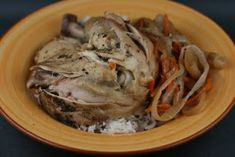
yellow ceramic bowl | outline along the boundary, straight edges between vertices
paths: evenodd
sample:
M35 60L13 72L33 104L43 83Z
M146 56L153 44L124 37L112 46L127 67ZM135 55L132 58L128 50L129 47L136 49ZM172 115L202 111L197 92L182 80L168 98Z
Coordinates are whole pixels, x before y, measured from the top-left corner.
M20 130L34 138L45 143L58 147L74 151L96 153L123 153L144 152L163 149L185 142L199 135L209 129L216 123L231 109L235 93L234 83L235 73L235 49L233 43L220 27L217 26L213 21L193 10L177 3L163 0L119 0L114 1L108 0L71 0L69 1L62 1L44 8L32 14L21 21L5 34L1 41L0 46L0 102L2 115L12 124ZM166 13L180 31L186 35L203 49L209 51L215 51L228 58L229 64L226 69L218 72L214 78L214 86L203 103L208 107L202 112L193 116L183 116L160 127L147 131L133 134L123 135L106 135L82 132L62 124L49 116L30 99L25 86L30 64L33 56L36 50L56 36L59 32L61 19L62 15L68 12L76 14L80 17L88 15L93 16L101 15L107 10L124 15L128 15L131 19L143 16L152 18L158 13Z

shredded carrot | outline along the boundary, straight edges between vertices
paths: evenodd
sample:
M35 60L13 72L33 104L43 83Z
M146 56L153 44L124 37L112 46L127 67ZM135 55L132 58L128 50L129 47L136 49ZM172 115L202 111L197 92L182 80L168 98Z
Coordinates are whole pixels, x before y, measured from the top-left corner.
M170 68L169 58L167 57L162 57L160 61L161 62L162 70L163 74L167 74L165 73L169 72Z
M174 85L174 84L173 80L167 87L165 92L168 93L170 92Z
M180 87L178 86L177 85L174 91L174 93L178 93L180 91Z
M180 43L173 42L172 45L173 51L179 53L180 53L182 46Z
M151 106L152 105L148 106L145 110L146 113L150 113L151 111Z
M200 91L186 102L186 105L190 105L194 103L192 102L194 102L205 92L202 90Z
M186 105L190 105L194 103L192 102L195 102L204 92L208 92L212 87L212 79L209 77L208 76L206 83L200 91L195 95L189 99L186 103Z
M170 58L172 65L176 65L177 63L176 58L174 57L172 57Z
M155 96L154 88L155 84L155 82L156 81L153 80L149 81L148 86L148 88L150 92L150 96L153 97Z
M108 65L110 70L116 69L116 64L111 62L109 62Z
M162 74L160 74L161 82L165 82L166 80L166 76L165 76Z
M212 87L212 81L211 77L208 77L206 81L206 83L200 91L186 102L186 105L192 105L204 92L208 92ZM164 103L157 105L158 111L161 114L167 111L171 106L172 105L165 103ZM149 107L145 109L145 112L150 113L148 112L152 112L151 109L152 111L151 104ZM176 93L179 89L178 85L175 90Z
M163 22L163 34L166 36L168 36L170 32L170 27L169 20L167 15L164 15Z
M175 65L175 71L178 71L179 70L179 66L177 65Z
M212 78L210 77L208 77L206 83L204 87L206 92L208 92L212 87Z
M184 82L189 82L190 78L186 76L184 76L183 79Z
M167 111L171 106L171 105L166 103L162 103L162 104L157 105L158 111L159 113L163 113ZM149 113L150 111L151 113L151 104L149 107L145 109L145 112Z
M163 113L167 111L171 106L171 105L167 103L163 103L161 104L160 104L156 107L158 107L158 111L159 113Z
M174 68L174 71L177 71L179 68L177 64L176 58L174 57L169 57L163 56L165 57L161 57L160 61L161 67L161 75L160 73L161 81L165 82L164 81L169 77L167 77L167 73Z

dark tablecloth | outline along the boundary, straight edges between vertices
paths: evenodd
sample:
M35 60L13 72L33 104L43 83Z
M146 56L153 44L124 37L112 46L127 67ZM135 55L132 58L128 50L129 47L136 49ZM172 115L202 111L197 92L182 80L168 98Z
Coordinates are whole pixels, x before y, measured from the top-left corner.
M148 154L154 156L158 156L177 157L175 156L183 157L187 156L194 157L231 157L235 156L235 109L232 110L220 123L203 135L198 138L179 146L164 151ZM4 118L0 116L0 157L25 157L29 156L36 157L66 157L85 156L80 154L76 154L62 150L57 149L52 147L35 141L18 131L7 123ZM201 1L193 0L178 0L178 1L199 11L208 16L216 22L229 34L231 38L235 39L235 1L231 0L221 1L223 0L205 0ZM28 14L39 8L51 3L55 2L55 0L0 0L0 36L16 22Z

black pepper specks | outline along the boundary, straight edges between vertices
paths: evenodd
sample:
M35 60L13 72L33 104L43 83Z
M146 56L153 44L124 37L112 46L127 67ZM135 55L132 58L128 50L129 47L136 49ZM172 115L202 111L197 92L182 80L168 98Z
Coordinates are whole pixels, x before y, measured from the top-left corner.
M116 46L115 44L116 48L120 48L120 42L118 42L117 44L116 42Z

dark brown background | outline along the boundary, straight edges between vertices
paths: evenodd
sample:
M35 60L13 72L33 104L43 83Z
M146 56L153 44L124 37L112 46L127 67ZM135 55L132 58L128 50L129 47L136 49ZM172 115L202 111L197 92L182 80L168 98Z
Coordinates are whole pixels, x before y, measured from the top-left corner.
M180 146L163 151L148 154L152 156L181 157L229 157L235 156L235 108L223 120L212 129L203 135L196 139ZM0 115L0 157L68 157L83 156L85 155L71 153L48 146L32 140L12 127ZM178 2L190 6L208 16L215 21L229 34L231 38L235 39L235 1L231 0L205 0L201 1L195 0L178 0ZM0 36L15 23L23 17L39 8L56 1L57 0L0 0Z

